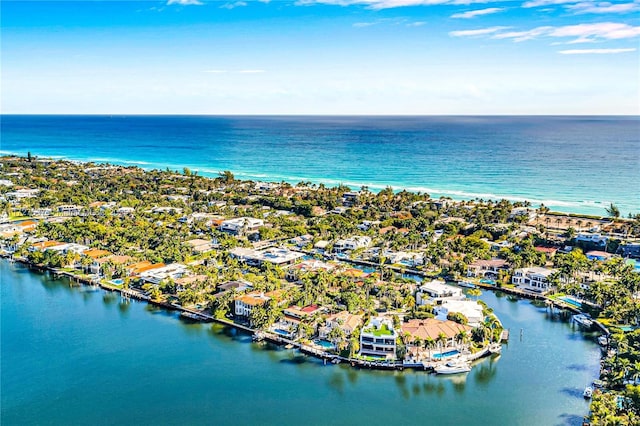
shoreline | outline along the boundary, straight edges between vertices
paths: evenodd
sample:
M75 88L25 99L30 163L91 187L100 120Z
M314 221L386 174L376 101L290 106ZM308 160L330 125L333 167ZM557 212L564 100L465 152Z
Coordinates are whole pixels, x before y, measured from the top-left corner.
M529 204L531 208L548 207L554 207L548 212L552 214L605 219L606 216L596 214L595 210L603 211L610 203L619 204L615 201L600 201L596 200L582 201L567 201L555 199L546 199L540 196L527 196L515 194L507 195L484 191L478 192L467 192L461 189L450 189L434 188L412 184L390 184L382 182L348 181L350 179L321 178L315 177L274 175L268 175L258 172L249 172L241 170L229 170L240 180L245 181L276 184L285 182L294 186L303 182L330 187L344 185L356 191L365 186L374 194L391 187L395 193L404 191L416 194L429 194L431 199L450 199L456 202L465 202L479 200L498 202L503 199L513 203ZM90 164L128 168L138 168L146 172L153 171L170 171L177 174L181 173L180 168L187 167L200 176L209 179L214 179L225 170L216 170L193 164L156 163L140 160L128 160L120 158L80 157L48 155L39 156L33 152L36 161L54 162L67 161L77 164ZM0 157L11 157L20 158L26 154L24 152L0 150ZM632 214L634 211L623 211L622 214Z
M296 349L303 353L322 360L326 366L327 361L336 364L344 362L354 368L392 370L402 371L410 369L434 372L434 368L446 363L442 361L423 361L419 363L414 363L402 361L369 361L357 358L349 358L317 349L315 346L306 345L302 342L288 339L270 332L254 329L227 319L218 318L212 315L176 304L156 300L137 291L107 284L101 281L97 283L84 277L42 265L33 264L26 259L2 255L0 257L11 262L18 262L28 268L50 273L57 279L63 276L75 281L83 286L99 286L102 291L116 292L125 298L133 298L166 310L181 312L180 316L199 323L215 323L242 331L251 335L254 341L260 341L265 340L277 345ZM569 304L542 295L509 288L501 288L479 282L475 285L486 290L514 295L521 299L543 301L548 305L574 313L583 312ZM510 330L505 328L500 342L490 343L478 351L464 357L466 362L473 362L485 357L500 353L499 347L508 342ZM609 330L599 322L594 320L595 326L606 335L610 334Z

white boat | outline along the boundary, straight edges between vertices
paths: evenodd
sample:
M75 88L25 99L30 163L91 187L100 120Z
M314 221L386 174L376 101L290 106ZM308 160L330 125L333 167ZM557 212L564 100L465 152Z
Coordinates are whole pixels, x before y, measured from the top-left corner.
M603 336L599 336L597 340L598 344L602 346L607 346L608 342L608 336L606 335L601 335Z
M583 397L589 399L592 397L593 393L593 387L589 386L587 386L584 391L583 393Z
M468 281L458 281L457 284L458 286L462 287L475 289L476 287L476 285Z
M589 328L593 325L593 321L588 315L584 314L579 314L577 315L573 315L572 319L581 326L586 327L584 328Z
M470 363L466 362L461 362L451 361L443 365L435 366L434 371L438 374L452 374L465 373L470 371L471 367Z
M497 354L501 353L502 345L499 343L493 343L489 345L489 352L492 354Z

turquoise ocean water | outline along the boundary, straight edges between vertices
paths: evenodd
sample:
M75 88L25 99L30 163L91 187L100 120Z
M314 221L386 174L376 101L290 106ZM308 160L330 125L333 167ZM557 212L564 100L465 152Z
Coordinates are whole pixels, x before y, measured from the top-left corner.
M529 200L535 207L542 203L556 210L602 215L610 202L616 203L624 214L640 212L640 117L226 117L204 116L23 116L3 115L1 125L0 152L24 155L29 151L36 155L180 170L185 166L211 177L223 170L230 170L239 178L297 183L302 180L331 185L342 183L357 189L364 185L375 191L390 185L394 188L425 192L435 197Z
M70 286L68 279L54 279L48 274L31 271L21 265L0 259L1 345L1 419L3 425L111 425L115 424L202 425L432 425L526 426L579 425L589 406L582 396L583 388L598 376L599 350L593 335L586 335L565 319L551 316L545 306L484 291L482 297L511 331L511 338L498 358L483 358L468 375L443 377L415 371L394 372L359 370L343 365L323 365L321 361L285 349L252 343L250 336L215 325L182 322L177 313L165 311L140 302L126 302L117 294Z

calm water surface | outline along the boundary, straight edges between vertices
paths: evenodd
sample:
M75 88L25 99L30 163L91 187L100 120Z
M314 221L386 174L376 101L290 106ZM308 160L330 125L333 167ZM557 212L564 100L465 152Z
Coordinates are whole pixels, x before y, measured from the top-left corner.
M387 372L356 370L342 365L327 365L289 350L251 343L251 337L217 325L184 323L177 315L140 302L124 303L117 294L72 287L66 279L54 280L49 276L0 260L1 301L1 393L2 425L50 424L256 424L295 425L355 424L548 425L577 425L588 410L588 403L581 398L582 389L598 374L599 350L592 337L575 330L566 320L550 318L544 307L487 292L482 297L496 312L513 335L499 358L481 360L466 377L438 377L421 372Z

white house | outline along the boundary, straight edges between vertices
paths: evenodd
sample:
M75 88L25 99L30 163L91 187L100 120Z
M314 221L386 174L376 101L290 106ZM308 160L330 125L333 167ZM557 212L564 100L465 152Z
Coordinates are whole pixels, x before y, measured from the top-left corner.
M434 280L422 284L418 289L416 295L416 303L419 305L423 305L428 303L435 304L441 304L446 300L463 300L465 297L461 288L448 285L443 281L439 280Z
M360 339L360 354L365 355L383 357L390 359L395 359L396 355L396 346L397 332L394 330L392 321L388 318L376 317L372 317L367 325L361 330Z
M549 290L551 286L548 280L549 276L555 272L555 270L542 267L531 267L527 268L522 268L514 270L514 273L512 277L512 283L519 287L536 292L545 292Z
M447 320L447 315L450 313L462 313L468 320L468 324L473 327L475 327L484 321L483 307L477 301L469 300L445 300L442 304L435 307L436 318L443 321Z
M253 266L259 266L266 262L276 265L289 265L304 257L303 253L292 251L286 248L271 248L261 251L248 248L237 247L230 250L229 252L231 256L241 261Z
M582 242L591 243L602 246L607 243L608 237L599 234L583 233L579 233L575 238L575 242Z
M140 273L141 280L154 284L159 284L162 280L167 278L174 279L180 278L187 272L187 268L184 264L175 263Z
M340 252L359 249L360 248L366 248L371 244L372 240L369 236L353 236L346 239L341 239L336 241L333 246L333 250L336 252Z
M249 217L241 217L223 221L218 228L218 230L234 235L243 235L248 233L257 232L259 228L264 226L264 222L262 219L258 219Z

